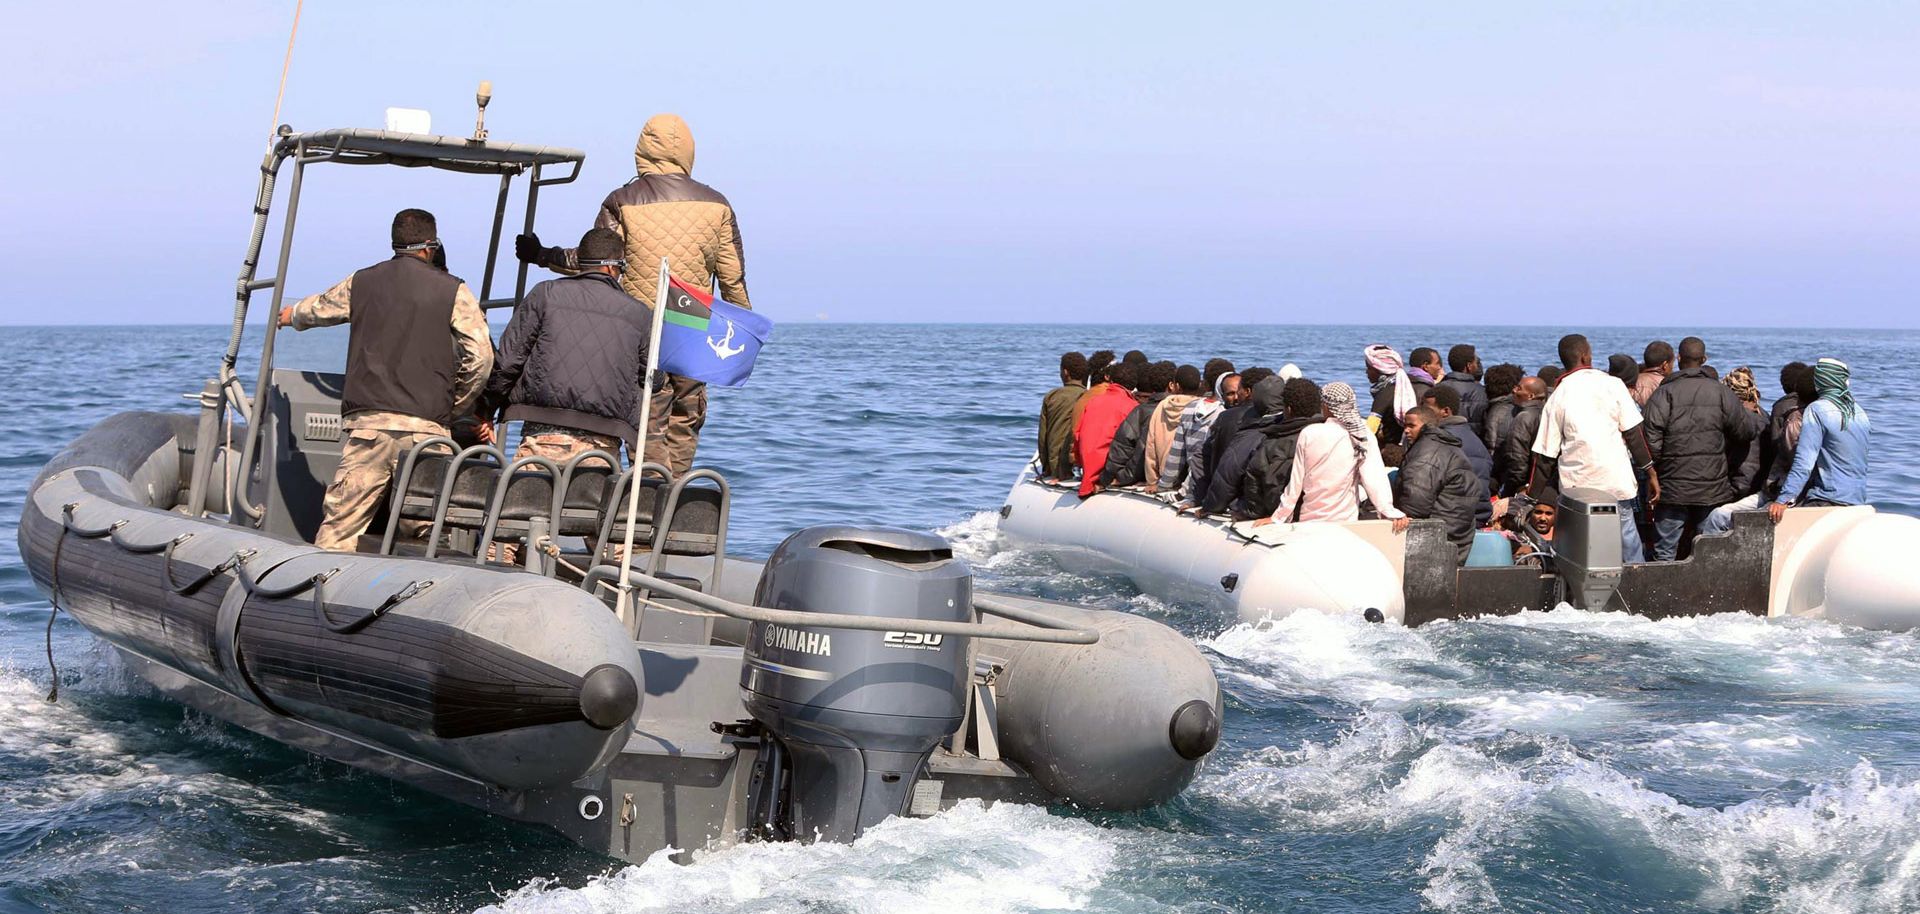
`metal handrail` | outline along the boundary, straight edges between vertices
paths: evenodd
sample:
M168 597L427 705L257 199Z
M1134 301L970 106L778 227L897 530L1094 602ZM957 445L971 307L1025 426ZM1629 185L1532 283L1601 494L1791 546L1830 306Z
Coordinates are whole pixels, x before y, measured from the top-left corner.
M635 570L629 573L632 582L697 607L746 621L800 627L819 627L871 631L897 631L1033 642L1086 645L1099 642L1101 633L1095 628L1080 626L988 597L974 597L976 611L1018 621L1020 625L998 625L985 623L874 617L842 613L814 613L741 604ZM594 583L618 581L619 568L603 565L590 569L581 584L590 591Z
M419 442L410 449L403 459L394 486L395 495L390 501L387 525L383 533L380 555L391 555L394 546L396 531L400 522L406 496L414 469L419 459L431 448L444 446L450 455L459 451L459 444L447 436L434 436Z
M461 472L468 461L477 458L490 458L494 465L504 470L510 461L501 448L488 444L475 444L462 449L452 458L438 494L433 504L433 520L425 553L425 558L432 559L438 556L440 535L444 532L447 514L452 508L452 495ZM406 495L401 492L402 501Z
M708 586L714 590L720 590L726 555L725 547L731 500L730 484L721 474L710 468L697 468L673 480L663 508L654 519L653 534L650 540L649 574L658 574L668 541L672 534L672 522L689 483L699 479L711 480L716 484L720 499L715 534L715 548Z

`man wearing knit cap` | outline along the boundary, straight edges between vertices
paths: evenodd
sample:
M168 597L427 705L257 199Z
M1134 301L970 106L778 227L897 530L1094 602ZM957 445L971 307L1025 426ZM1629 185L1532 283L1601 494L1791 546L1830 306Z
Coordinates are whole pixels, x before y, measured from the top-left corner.
M627 268L620 281L625 292L651 306L658 286L658 265L663 256L669 259L674 277L697 290L717 289L723 301L749 308L740 235L733 210L724 195L690 177L694 161L694 143L685 121L673 114L659 114L647 121L635 147L636 177L604 198L594 226L614 230L624 241ZM664 387L654 395L648 437L661 442L665 461L677 475L690 470L706 410L705 383L670 375ZM516 238L516 254L521 260L564 273L579 273L577 249L542 248L537 235L527 234Z

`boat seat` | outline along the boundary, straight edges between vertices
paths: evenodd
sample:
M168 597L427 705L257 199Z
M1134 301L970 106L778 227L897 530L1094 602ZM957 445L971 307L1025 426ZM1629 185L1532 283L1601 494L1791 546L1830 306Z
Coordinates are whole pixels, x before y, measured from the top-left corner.
M723 493L717 488L689 486L682 489L679 504L674 508L671 525L659 547L661 554L689 556L712 556L720 549L719 534ZM660 480L648 478L643 480L638 521L633 538L636 545L653 543L655 536L655 520L665 513L673 488ZM625 503L612 507L615 514L607 544L620 542L625 536Z
M448 507L447 525L481 527L500 468L486 461L468 460L455 480ZM444 483L452 457L444 454L428 454L420 457L416 463L401 501L400 516L413 520L432 521L434 504ZM549 500L552 486L548 483L547 487Z
M601 507L613 483L611 468L598 464L577 466L570 478L559 518L554 523L555 535L578 536L592 535L597 530ZM523 531L533 517L551 515L554 480L544 469L526 467L515 473L509 482L502 504L499 523L502 530Z

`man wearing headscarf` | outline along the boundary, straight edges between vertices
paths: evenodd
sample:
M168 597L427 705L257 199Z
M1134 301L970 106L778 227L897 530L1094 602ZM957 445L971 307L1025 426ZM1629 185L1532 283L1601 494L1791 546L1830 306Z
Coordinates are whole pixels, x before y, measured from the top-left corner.
M1728 451L1729 478L1736 500L1743 500L1756 496L1764 489L1773 446L1772 437L1767 434L1768 414L1762 406L1757 382L1750 367L1740 366L1727 373L1721 382L1734 394L1736 399L1751 416L1757 431L1751 440L1741 445L1730 444ZM1758 503L1747 505L1748 510L1757 507Z
M1376 430L1381 443L1400 443L1403 435L1403 418L1406 412L1418 406L1423 392L1407 371L1399 354L1384 343L1367 346L1364 352L1367 375L1370 382L1377 382L1368 421Z
M1868 444L1872 426L1866 413L1857 403L1850 388L1850 367L1836 359L1822 358L1812 367L1816 400L1803 408L1802 425L1791 468L1782 489L1768 509L1771 520L1777 524L1789 505L1858 505L1867 503Z
M1308 426L1299 433L1287 485L1273 514L1255 521L1255 527L1277 522L1352 521L1362 517L1358 491L1363 491L1380 518L1393 519L1404 516L1393 505L1390 482L1373 433L1359 413L1355 391L1345 382L1334 382L1321 389L1322 422Z

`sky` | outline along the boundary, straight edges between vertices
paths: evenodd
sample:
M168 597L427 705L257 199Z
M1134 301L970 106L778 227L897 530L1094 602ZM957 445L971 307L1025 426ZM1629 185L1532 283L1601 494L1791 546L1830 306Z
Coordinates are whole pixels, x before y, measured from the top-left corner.
M728 195L739 214L753 302L776 321L810 320L1920 327L1920 21L1910 2L1270 2L1254 4L998 3L360 3L308 0L279 120L301 130L380 125L388 105L430 109L436 133L468 134L477 82L493 81L492 138L581 148L588 160L576 184L543 190L538 228L547 244L575 242L604 195L632 176L631 145L648 115L669 110L686 118L699 146L694 175ZM229 315L294 3L179 3L7 4L0 46L0 123L12 159L0 173L0 323L223 323ZM488 178L317 165L302 200L289 292L307 294L383 257L393 211L419 205L438 213L454 271L478 282L495 185Z

